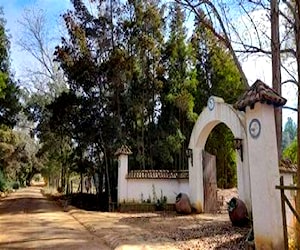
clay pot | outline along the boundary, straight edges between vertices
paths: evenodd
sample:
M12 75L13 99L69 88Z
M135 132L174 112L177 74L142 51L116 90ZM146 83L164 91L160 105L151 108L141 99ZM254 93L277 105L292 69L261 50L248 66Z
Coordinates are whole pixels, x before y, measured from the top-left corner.
M192 211L192 209L190 201L188 195L184 193L179 193L176 197L176 201L175 206L176 212L182 214L190 214Z
M232 225L241 227L246 226L249 224L249 218L247 209L245 203L241 200L235 197L234 197L227 203L228 205L228 211L230 219L232 223Z

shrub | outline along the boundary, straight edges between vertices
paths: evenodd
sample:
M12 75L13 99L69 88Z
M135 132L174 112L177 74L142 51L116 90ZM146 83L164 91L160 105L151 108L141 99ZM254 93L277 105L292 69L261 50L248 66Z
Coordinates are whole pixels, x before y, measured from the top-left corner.
M12 183L12 188L16 190L20 188L20 183L16 181Z
M58 188L57 186L57 191L60 193L64 192L63 191L63 187L59 186Z
M7 181L2 171L0 169L0 191L1 191L3 192L7 190Z

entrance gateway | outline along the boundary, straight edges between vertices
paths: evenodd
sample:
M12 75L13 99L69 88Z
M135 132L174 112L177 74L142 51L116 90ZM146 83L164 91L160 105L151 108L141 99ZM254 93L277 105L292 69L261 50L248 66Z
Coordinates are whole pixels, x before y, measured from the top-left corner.
M189 144L189 148L192 153L189 162L189 179L190 199L194 208L199 212L203 212L204 206L203 168L204 150L205 144L208 137L213 128L220 123L224 123L232 132L238 145L237 150L237 172L238 190L239 198L245 202L248 210L252 215L256 249L284 249L284 245L282 225L280 194L274 187L279 184L279 170L274 109L284 105L287 101L280 96L272 89L258 79L234 106L224 103L224 99L213 96L209 98L207 106L200 115L193 129Z

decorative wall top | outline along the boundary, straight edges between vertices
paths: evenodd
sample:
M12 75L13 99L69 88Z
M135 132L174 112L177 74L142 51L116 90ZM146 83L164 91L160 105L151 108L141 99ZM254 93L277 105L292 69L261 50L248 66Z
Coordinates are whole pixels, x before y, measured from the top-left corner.
M115 156L124 155L128 155L132 154L132 152L128 146L124 145L123 145L118 149L117 150L115 153Z
M176 170L132 170L127 174L126 178L129 179L187 179L189 178L189 174L188 170L174 171Z
M257 80L243 95L234 105L234 109L235 108L241 111L245 111L246 107L249 106L252 110L254 107L255 103L259 102L261 103L265 103L277 107L285 105L285 104L287 100L279 95L271 88L260 80Z

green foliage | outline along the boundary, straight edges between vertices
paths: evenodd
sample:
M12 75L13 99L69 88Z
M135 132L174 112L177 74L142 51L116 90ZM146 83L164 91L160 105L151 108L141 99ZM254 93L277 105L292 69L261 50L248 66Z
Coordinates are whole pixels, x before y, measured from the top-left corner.
M6 34L5 27L5 22L2 16L2 10L0 7L0 125L6 125L12 128L16 124L17 120L17 115L21 108L18 98L19 90L12 78L11 74L9 70L9 43L8 38Z
M194 58L197 71L197 78L199 83L198 87L195 91L195 109L199 114L206 105L208 99L211 95L220 96L228 103L234 103L245 90L240 78L239 73L229 53L224 49L222 45L218 44L214 36L196 19L195 24L195 30L191 42L194 52ZM233 148L233 136L229 129L223 124L221 124L214 128L209 137L206 144L205 149L212 154L216 155L217 169L218 187L223 188L228 188L236 186L237 182L236 175L235 151Z
M234 149L233 140L234 138L232 133L229 129L225 124L221 123L213 129L207 141L205 146L205 150L212 154L216 155L217 177L217 186L220 188L231 188L237 186L237 181L236 158L236 154Z
M7 180L4 175L4 174L0 168L0 191L3 192L7 190L8 184Z
M288 117L288 119L285 125L284 124L284 129L282 135L282 149L284 150L296 139L297 133L297 126L295 122L293 121L291 117Z
M20 183L16 181L11 184L11 185L14 190L16 190L20 188Z
M39 170L39 167L37 159L35 155L37 151L36 145L34 141L30 136L25 133L15 130L13 130L6 126L0 126L0 169L2 170L5 177L8 181L17 181L21 184L29 183L31 178L35 172Z
M56 47L55 58L63 71L69 90L64 92L58 91L44 96L38 93L31 94L28 100L27 112L32 120L38 124L36 130L41 146L37 156L42 165L43 175L49 177L62 176L61 182L63 186L71 172L95 174L99 175L99 189L102 193L104 183L107 192L116 185L116 161L114 153L123 144L128 144L133 152L130 162L130 169L186 169L188 164L186 152L194 123L211 95L222 96L228 103L233 103L241 93L243 89L237 69L228 53L205 27L196 21L192 37L188 38L184 13L178 4L163 5L161 1L111 1L109 6L106 1L92 1L94 13L90 12L82 1L71 1L74 8L63 15L68 34L63 37L60 45ZM215 129L208 143L211 151L218 149L217 161L221 163L222 173L219 180L224 179L222 186L232 186L236 181L234 171L234 154L231 148L232 137L229 132L223 129ZM171 8L166 12L166 6ZM222 140L222 146L217 145Z
M283 156L284 158L288 158L291 159L292 163L296 164L297 162L297 152L298 148L297 141L295 138L290 145L285 148L283 152Z
M161 190L159 199L157 196L156 191L154 184L152 184L152 201L149 193L149 197L145 202L143 199L143 194L141 194L141 199L142 203L147 202L145 203L150 203L155 204L155 207L156 211L162 211L166 209L167 201L167 197L165 196L163 196L163 191Z

